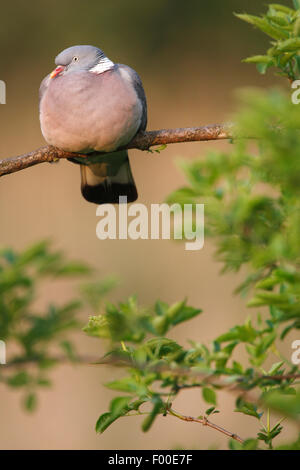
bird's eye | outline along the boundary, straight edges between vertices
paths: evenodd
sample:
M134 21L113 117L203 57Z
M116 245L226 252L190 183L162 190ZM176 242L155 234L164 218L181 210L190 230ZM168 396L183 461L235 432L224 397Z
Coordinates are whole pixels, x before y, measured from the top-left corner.
M74 58L73 56L73 61L78 61L79 59L76 55Z

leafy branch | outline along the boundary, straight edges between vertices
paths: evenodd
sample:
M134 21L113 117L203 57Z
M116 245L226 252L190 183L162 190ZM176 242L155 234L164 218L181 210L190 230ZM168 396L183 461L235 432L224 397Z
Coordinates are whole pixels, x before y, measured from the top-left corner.
M286 77L292 82L300 76L300 57L299 53L300 47L300 4L298 0L294 0L294 9L280 4L270 4L267 13L260 16L256 16L247 14L235 14L238 18L254 26L271 38L271 46L264 55L256 55L245 59L244 62L256 64L258 71L263 74L271 67L275 67L280 70L276 74L281 76Z
M7 363L0 365L0 383L23 391L25 407L30 411L35 410L37 403L37 391L42 387L48 387L52 384L49 375L50 370L63 362L77 362L84 358L79 358L74 342L69 338L70 334L82 325L78 318L84 299L88 297L89 292L95 290L97 285L99 297L112 287L114 281L110 279L100 282L88 283L81 287L81 295L73 298L61 305L50 303L44 310L38 311L34 309L33 304L38 295L40 287L46 282L58 281L62 279L81 278L92 274L92 270L84 263L66 260L64 255L60 252L52 250L48 242L42 242L32 246L20 253L7 247L0 251L0 338L6 345Z

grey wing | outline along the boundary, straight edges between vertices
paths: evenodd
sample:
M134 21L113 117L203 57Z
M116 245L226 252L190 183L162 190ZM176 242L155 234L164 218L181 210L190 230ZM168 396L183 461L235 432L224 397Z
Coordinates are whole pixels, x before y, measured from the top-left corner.
M50 74L48 74L43 80L41 83L39 90L39 103L41 103L42 98L44 94L48 87L50 78Z
M119 68L122 68L128 75L137 94L140 101L141 101L142 105L142 113L141 124L139 129L138 132L143 131L146 129L147 123L147 104L145 92L142 83L141 79L137 72L129 66L121 64L117 64Z

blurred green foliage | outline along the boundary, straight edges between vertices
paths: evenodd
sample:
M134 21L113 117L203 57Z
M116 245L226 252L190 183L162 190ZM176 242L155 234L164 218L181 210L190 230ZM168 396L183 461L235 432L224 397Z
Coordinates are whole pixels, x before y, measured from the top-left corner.
M0 366L0 382L4 383L11 387L22 390L24 395L24 403L29 412L36 408L37 400L36 393L38 388L51 385L48 370L64 361L77 361L78 357L73 342L69 338L71 332L77 330L81 326L77 316L84 303L79 296L61 305L52 302L43 310L38 310L33 306L39 295L39 290L44 283L56 282L70 278L78 278L91 273L91 269L83 263L67 261L62 253L52 250L48 242L40 242L19 253L11 249L1 249L0 254L0 339L6 343L7 364ZM98 298L104 294L112 284L111 279L98 283ZM96 282L90 285L86 284L82 288L85 292L96 288Z
M294 9L280 4L270 4L267 13L258 17L253 15L245 14L236 14L237 17L253 25L272 38L271 46L265 55L257 55L243 60L248 63L255 63L259 72L265 74L268 68L274 66L280 70L277 74L288 78L293 81L300 76L300 57L299 53L300 45L300 4L298 0L293 0Z

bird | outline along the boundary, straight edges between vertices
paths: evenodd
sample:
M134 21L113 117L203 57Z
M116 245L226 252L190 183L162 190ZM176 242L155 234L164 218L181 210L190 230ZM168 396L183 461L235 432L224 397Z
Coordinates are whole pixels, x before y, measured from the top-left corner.
M44 78L40 86L39 97L39 114L42 134L48 144L68 152L86 154L86 157L69 159L75 163L80 163L81 183L81 193L87 201L98 204L119 203L119 196L126 196L126 202L134 202L138 196L131 170L127 150L122 149L140 132L145 131L147 124L147 102L142 82L137 72L127 65L115 63L107 57L100 48L89 45L80 45L67 48L58 54L55 59L56 68Z

